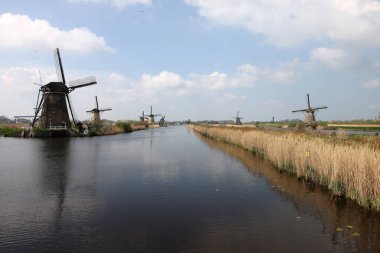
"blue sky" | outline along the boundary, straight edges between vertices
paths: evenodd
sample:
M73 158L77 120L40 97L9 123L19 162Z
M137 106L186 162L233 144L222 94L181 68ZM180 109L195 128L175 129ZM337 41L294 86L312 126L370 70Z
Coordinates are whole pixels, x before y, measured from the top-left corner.
M329 109L318 112L317 119L327 120L373 119L380 113L380 2L371 0L329 0L323 1L301 0L116 0L59 0L51 1L5 0L0 3L0 116L32 115L38 90L34 83L46 83L56 80L53 53L53 48L60 48L65 74L68 80L93 75L97 76L98 84L76 90L70 94L77 118L83 120L91 117L85 111L94 108L94 96L97 95L101 107L112 107L112 111L104 113L101 117L111 119L137 119L143 110L147 112L152 104L154 112L166 115L167 120L231 119L238 109L245 121L262 121L276 119L304 118L302 114L291 114L292 110L306 108L305 94L310 93L312 106L328 105Z

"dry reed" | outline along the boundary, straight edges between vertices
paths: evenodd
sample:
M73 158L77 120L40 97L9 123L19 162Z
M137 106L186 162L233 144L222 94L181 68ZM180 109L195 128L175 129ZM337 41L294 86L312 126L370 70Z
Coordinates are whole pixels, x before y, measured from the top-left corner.
M378 146L380 139L377 139L373 142L342 140L345 136L337 138L333 137L326 138L305 133L289 132L284 132L247 128L237 128L197 125L191 127L196 131L206 136L237 145L261 155L273 163L280 169L297 175L297 177L304 178L329 188L334 194L343 196L357 201L360 205L380 211L380 154Z

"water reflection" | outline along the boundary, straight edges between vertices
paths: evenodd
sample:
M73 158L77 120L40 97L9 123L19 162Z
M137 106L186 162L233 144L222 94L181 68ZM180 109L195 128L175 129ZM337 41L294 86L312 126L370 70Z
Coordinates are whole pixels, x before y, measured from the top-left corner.
M229 155L233 156L244 164L252 175L265 178L272 189L285 200L293 203L294 207L299 213L299 217L294 217L300 221L303 217L311 215L322 223L321 232L330 239L333 245L343 245L350 250L364 252L380 252L380 215L376 212L366 210L352 201L332 196L331 193L305 181L278 171L278 169L263 159L254 155L250 152L233 145L215 141L195 133L200 139L209 145L213 149L221 150Z
M71 168L68 165L68 155L70 155L69 148L70 143L70 139L66 138L61 138L59 139L46 139L43 143L41 149L39 153L39 159L38 159L41 179L41 193L51 198L54 197L56 198L56 211L55 216L57 225L54 227L60 227L60 219L62 215L66 193L66 189Z
M380 244L374 240L379 236L379 220L373 213L364 211L352 203L332 199L330 195L304 182L280 173L266 162L241 149L197 136L185 128L172 128L168 127L106 137L41 140L8 139L0 142L0 150L7 158L0 168L0 252L204 252L350 252L354 251L375 252ZM351 232L361 233L354 237ZM339 226L344 231L336 231Z

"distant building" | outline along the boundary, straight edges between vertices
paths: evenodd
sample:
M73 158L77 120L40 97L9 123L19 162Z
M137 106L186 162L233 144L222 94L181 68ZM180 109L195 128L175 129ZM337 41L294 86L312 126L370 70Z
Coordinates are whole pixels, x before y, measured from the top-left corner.
M0 116L0 123L12 123L15 122L11 120L5 116Z

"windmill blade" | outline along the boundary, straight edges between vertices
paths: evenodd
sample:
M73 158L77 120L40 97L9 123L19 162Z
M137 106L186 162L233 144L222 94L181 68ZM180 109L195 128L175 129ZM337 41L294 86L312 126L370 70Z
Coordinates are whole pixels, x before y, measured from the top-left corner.
M326 106L320 106L318 107L314 107L311 109L315 110L325 109L329 108Z
M34 127L34 125L39 117L38 116L39 111L40 111L44 100L44 96L42 96L40 101L38 105L36 106L35 113L31 126Z
M75 89L87 86L96 84L97 82L95 76L91 76L89 77L83 78L72 81L69 82L69 90L72 91Z
M309 94L306 95L307 99L307 104L308 108L311 108L310 101Z
M99 109L98 103L97 96L95 96L96 107L99 111Z
M100 112L113 110L110 108L103 108L98 110L100 111Z
M75 127L75 123L76 124L74 115L75 115L73 111L73 109L71 105L70 98L68 94L66 94L66 96L68 103L70 111L74 125Z
M56 50L54 50L55 61L57 77L58 77L58 81L64 83L65 85L65 78L62 63L60 55L59 50L57 47Z
M292 113L299 112L305 112L309 109L304 109L302 110L296 110L292 111Z
M38 93L37 102L36 100L36 105L35 109L37 109L38 104L40 96L41 90L41 88Z
M42 79L40 70L38 70L40 81L41 87L42 85Z

